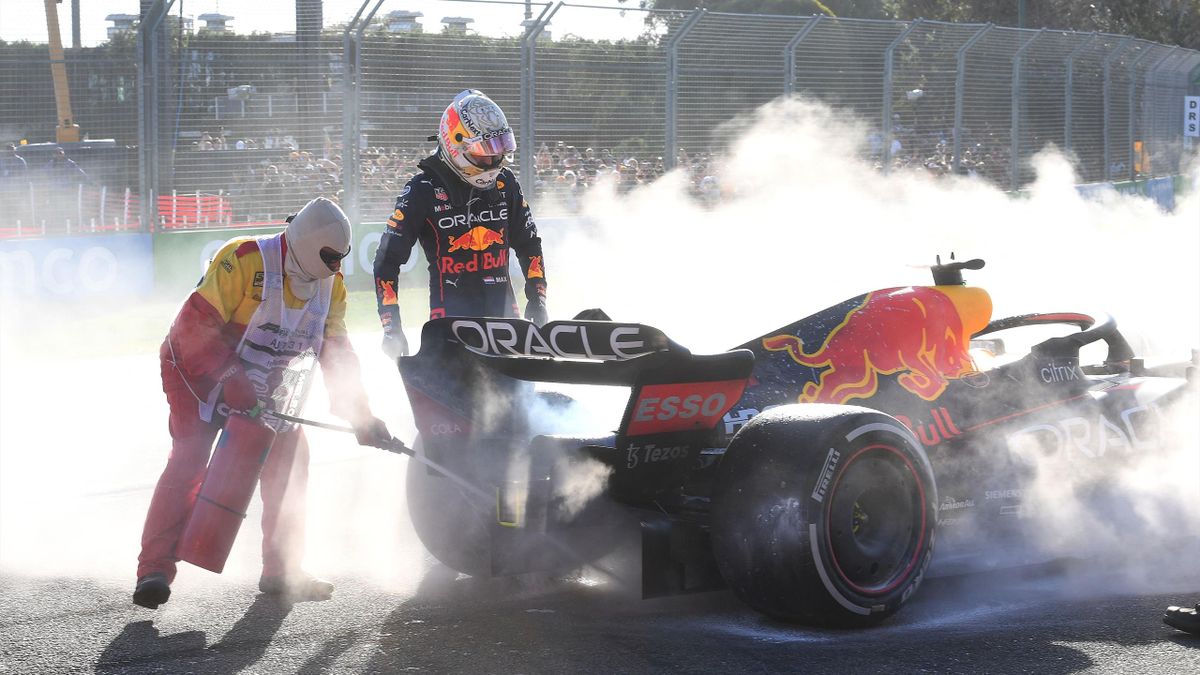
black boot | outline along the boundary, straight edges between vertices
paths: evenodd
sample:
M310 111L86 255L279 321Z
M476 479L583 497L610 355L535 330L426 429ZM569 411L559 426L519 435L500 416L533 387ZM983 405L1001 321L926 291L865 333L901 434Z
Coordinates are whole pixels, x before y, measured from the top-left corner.
M1196 635L1200 635L1200 602L1193 608L1187 608L1175 606L1168 607L1163 618L1164 623L1176 629Z
M289 600L298 601L321 601L330 599L334 589L334 584L312 576L305 572L300 572L288 575L272 576L264 576L260 579L259 588L262 593L272 595L279 595Z
M152 573L138 579L133 596L134 604L150 609L157 609L159 605L166 603L170 597L171 591L166 575L161 573Z

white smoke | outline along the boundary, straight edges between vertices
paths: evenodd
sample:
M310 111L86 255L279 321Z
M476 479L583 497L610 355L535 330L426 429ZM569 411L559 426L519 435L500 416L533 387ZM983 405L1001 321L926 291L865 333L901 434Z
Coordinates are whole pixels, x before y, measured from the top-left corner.
M543 232L552 274L552 299L557 308L604 307L615 320L642 322L661 328L676 341L699 352L722 351L850 297L879 288L933 283L927 267L936 255L986 259L984 270L964 272L968 284L989 289L995 308L993 318L1045 311L1107 312L1115 316L1137 353L1151 363L1185 361L1200 343L1200 273L1194 259L1200 249L1200 194L1193 190L1168 214L1147 198L1107 192L1094 199L1081 197L1071 159L1049 147L1032 158L1037 178L1021 196L1010 195L984 180L903 170L885 176L861 158L868 127L809 100L781 99L734 123L742 132L719 163L723 201L708 209L690 195L689 177L681 170L622 195L608 182L594 188L584 197L584 226L569 232ZM1035 474L1022 505L1045 518L1033 535L1045 555L1093 555L1129 549L1133 531L1144 535L1146 559L1132 568L1134 575L1165 563L1156 547L1197 531L1200 524L1200 445L1196 440L1194 405L1162 420L1164 447L1152 454L1140 447L1096 457L1047 458L1039 447L1028 460ZM1036 341L1075 329L1064 326L1003 336L1018 355ZM1103 344L1084 350L1085 363L1103 360Z
M1034 158L1038 178L1024 197L1013 197L982 180L901 172L883 176L859 158L866 127L809 101L780 100L735 123L744 131L722 162L723 203L706 209L689 196L687 176L677 171L624 195L603 184L585 195L582 225L566 230L543 229L553 311L564 318L585 307L603 307L615 320L647 322L698 353L724 350L854 295L877 288L930 283L927 266L936 254L986 258L987 268L966 274L967 282L990 290L998 317L1037 311L1107 310L1116 316L1139 352L1151 359L1179 360L1200 343L1200 279L1194 259L1200 243L1200 196L1195 191L1168 214L1144 198L1110 194L1091 200L1078 196L1070 160L1050 149ZM0 307L0 569L26 574L109 576L132 581L142 519L169 445L156 349L179 301L138 309L12 302ZM402 478L415 464L379 451L358 449L349 436L311 430L308 567L320 573L352 575L398 588L412 588L430 564L407 521ZM1131 463L1119 476L1128 496L1119 512L1162 538L1194 528L1198 515L1195 437L1172 444L1175 453ZM355 336L374 410L406 442L416 431L395 369L378 352L376 331ZM568 433L611 432L620 418L623 391L572 392L583 404L553 426ZM1084 500L1067 500L1048 540L1063 531L1104 533L1095 540L1119 546L1122 528L1099 529ZM604 488L606 472L584 462L557 494L579 509ZM253 514L242 531L226 576L256 576L258 525ZM1062 482L1075 468L1039 472L1030 503L1064 496ZM323 391L311 395L307 416L326 420ZM216 579L207 573L190 571L184 578Z

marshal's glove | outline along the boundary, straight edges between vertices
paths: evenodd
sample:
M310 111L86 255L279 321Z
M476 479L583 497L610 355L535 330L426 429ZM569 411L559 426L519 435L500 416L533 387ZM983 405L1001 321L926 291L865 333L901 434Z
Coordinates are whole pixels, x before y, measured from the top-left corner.
M258 396L253 384L243 371L240 365L234 364L225 369L218 379L218 383L222 388L221 398L231 409L239 411L250 411L258 405Z
M382 420L368 413L352 423L356 439L360 445L374 447L384 447L393 437Z

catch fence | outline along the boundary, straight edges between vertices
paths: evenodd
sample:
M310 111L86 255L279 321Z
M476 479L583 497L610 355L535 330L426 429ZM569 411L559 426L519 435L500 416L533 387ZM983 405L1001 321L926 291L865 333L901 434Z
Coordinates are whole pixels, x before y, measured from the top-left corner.
M1083 182L1119 181L1178 173L1189 146L1183 135L1184 95L1200 93L1200 52L1117 35L1005 28L991 25L643 10L564 3L530 5L502 0L443 0L428 17L404 10L400 0L364 0L356 16L339 24L304 15L295 32L247 35L217 30L187 31L170 11L174 2L156 0L135 33L118 34L102 46L66 52L76 122L89 137L113 140L66 147L82 172L65 171L53 152L55 104L46 45L0 43L0 141L29 139L17 152L25 163L0 155L0 236L124 229L146 230L275 223L318 194L338 200L357 222L383 220L396 195L434 145L428 141L446 104L462 88L481 88L504 108L520 142L514 165L532 202L570 208L582 187L612 172L622 185L645 182L679 166L686 169L698 193L720 178L720 155L738 135L738 119L785 94L816 100L861 121L857 148L882 171L910 170L977 175L1013 191L1033 180L1030 158L1049 144L1071 153Z

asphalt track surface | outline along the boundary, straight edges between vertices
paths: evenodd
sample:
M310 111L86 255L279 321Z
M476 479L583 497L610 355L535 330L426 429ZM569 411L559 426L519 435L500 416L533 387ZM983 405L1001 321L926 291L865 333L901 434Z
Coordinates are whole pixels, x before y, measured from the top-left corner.
M727 592L648 600L594 569L560 579L536 575L499 579L474 579L451 572L425 553L405 516L403 488L407 459L356 447L348 436L313 430L307 566L338 584L333 600L292 604L256 592L259 530L252 512L223 576L183 565L170 602L154 612L130 604L138 535L154 481L163 464L167 445L165 405L157 389L157 360L141 355L89 361L75 390L53 389L49 383L67 375L37 364L47 383L22 377L23 362L8 360L0 388L0 603L0 673L656 673L660 672L951 673L1200 673L1200 639L1173 631L1159 620L1166 605L1200 601L1200 566L1186 563L1173 571L1146 564L1124 567L1086 562L929 579L905 609L879 628L859 631L822 630L777 623L756 614ZM412 436L404 405L390 410L376 399L376 408L400 438ZM327 419L321 393L313 393L307 415ZM373 393L389 386L383 379L366 383ZM78 377L80 363L60 366ZM103 382L116 389L96 389L89 382ZM137 410L134 418L113 411Z
M292 604L257 594L250 582L207 586L177 583L173 601L154 612L128 604L129 585L80 579L35 579L7 574L0 583L5 605L0 669L7 673L360 673L633 673L637 672L1036 673L1200 673L1200 638L1174 632L1158 621L1163 607L1187 594L1104 594L1060 592L1061 571L990 575L931 581L908 607L883 627L865 631L816 630L775 623L756 615L723 591L696 597L641 601L576 581L533 579L477 580L454 575L436 566L427 569L414 595L389 592L352 578L334 577L339 586L332 601Z

